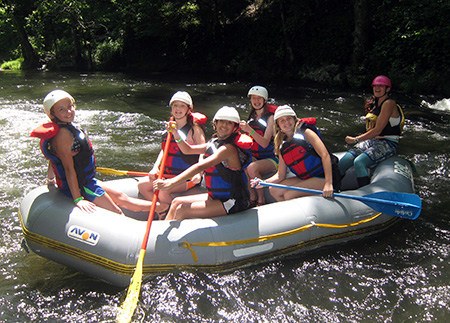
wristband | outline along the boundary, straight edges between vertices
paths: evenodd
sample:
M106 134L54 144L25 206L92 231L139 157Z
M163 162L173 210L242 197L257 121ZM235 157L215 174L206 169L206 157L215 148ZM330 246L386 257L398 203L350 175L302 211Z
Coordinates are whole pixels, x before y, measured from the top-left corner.
M84 197L82 196L74 200L74 202L76 205L79 201L84 200Z
M249 134L249 136L252 136L254 134L255 130L254 128Z
M355 144L358 144L359 142L358 136L357 138L356 136L354 142L355 140Z
M178 143L184 140L181 138L178 139L174 141L177 143Z

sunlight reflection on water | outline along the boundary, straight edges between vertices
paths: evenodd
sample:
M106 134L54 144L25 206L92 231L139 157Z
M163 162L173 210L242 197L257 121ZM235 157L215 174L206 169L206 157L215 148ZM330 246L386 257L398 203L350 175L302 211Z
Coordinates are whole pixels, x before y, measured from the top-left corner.
M450 134L448 127L449 115L439 109L422 111L418 103L410 103L407 113L407 127L399 153L415 163L418 171L415 178L417 192L424 200L424 209L419 219L412 221L402 221L380 234L351 243L323 248L287 258L224 273L175 272L157 276L143 284L139 307L135 319L139 321L190 322L269 322L444 321L450 312L449 261L449 202L447 193L450 189L448 141ZM160 148L160 139L168 114L167 101L180 84L165 83L158 80L137 80L121 75L38 75L34 77L13 76L1 84L0 112L0 217L2 221L0 249L0 314L5 322L53 321L60 322L96 322L113 321L118 307L123 300L125 291L112 287L78 272L32 254L25 254L20 245L22 235L17 209L24 194L45 181L45 160L39 150L38 139L28 137L31 130L48 119L42 112L41 101L46 93L58 85L72 90L78 105L76 121L87 130L95 148L98 166L111 168L148 171ZM275 85L269 88L275 103L291 103L302 116L320 117L319 127L334 151L347 149L343 141L344 136L362 130L361 109L355 107L363 100L360 94L301 89ZM195 106L211 118L216 109L224 104L239 104L242 118L248 113L246 93L247 84L214 82L190 84L181 88L192 92Z

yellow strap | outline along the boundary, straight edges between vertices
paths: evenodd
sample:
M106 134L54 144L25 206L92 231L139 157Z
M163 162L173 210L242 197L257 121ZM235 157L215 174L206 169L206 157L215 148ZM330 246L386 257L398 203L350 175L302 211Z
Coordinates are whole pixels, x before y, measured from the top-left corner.
M279 238L295 234L306 230L311 228L315 226L325 228L342 228L354 226L369 222L375 219L382 214L381 212L371 217L357 222L342 224L324 224L312 222L302 227L280 233L257 237L257 238L238 240L231 241L211 242L200 242L192 243L185 241L181 242L181 246L190 250L194 261L197 262L198 258L195 252L192 247L194 246L199 247L208 247L229 246L233 245L242 244L252 243L270 240Z

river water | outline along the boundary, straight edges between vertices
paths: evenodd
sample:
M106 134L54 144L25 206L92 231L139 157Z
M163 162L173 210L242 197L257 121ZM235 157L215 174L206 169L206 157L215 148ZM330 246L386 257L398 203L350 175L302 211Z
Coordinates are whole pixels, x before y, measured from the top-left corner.
M416 164L415 189L423 200L423 210L417 221L402 220L385 231L356 241L302 253L285 259L260 264L226 273L178 272L157 276L143 284L141 298L134 320L144 322L329 322L443 322L450 317L450 266L449 261L450 199L449 142L450 101L443 98L398 94L394 96L405 108L406 128L398 154ZM35 187L44 183L46 174L45 160L40 152L37 138L29 138L30 131L47 120L41 105L43 97L51 90L59 88L69 91L77 101L76 121L87 130L95 148L98 166L127 170L148 171L156 157L164 120L169 116L168 101L176 90L188 90L193 97L195 109L206 114L210 121L215 111L223 105L239 106L242 119L248 114L247 89L254 84L220 79L211 80L155 75L140 77L121 74L100 74L0 72L0 234L0 322L112 322L126 292L28 252L21 246L22 234L18 217L18 207L23 196ZM330 149L334 151L347 150L343 137L363 133L362 104L366 93L318 89L275 83L267 87L274 104L291 104L302 117L313 116L318 118L318 125ZM100 175L105 180L114 178Z

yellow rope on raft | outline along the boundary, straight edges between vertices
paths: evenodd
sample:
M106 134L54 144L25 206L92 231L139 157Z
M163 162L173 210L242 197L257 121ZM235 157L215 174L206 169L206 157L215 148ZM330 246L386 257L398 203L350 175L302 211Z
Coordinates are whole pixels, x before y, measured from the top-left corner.
M382 214L381 212L371 217L357 222L342 224L324 224L312 222L302 227L280 233L263 236L257 238L238 240L231 241L211 242L200 242L192 243L185 241L181 242L181 246L190 250L194 261L197 262L198 258L195 252L192 247L212 247L227 246L259 242L275 239L295 234L309 229L313 227L332 228L343 228L348 227L355 226L369 222L375 219Z

